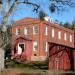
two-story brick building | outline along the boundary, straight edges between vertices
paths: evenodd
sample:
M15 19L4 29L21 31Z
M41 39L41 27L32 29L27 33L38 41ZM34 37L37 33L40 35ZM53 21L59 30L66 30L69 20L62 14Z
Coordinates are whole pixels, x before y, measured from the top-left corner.
M68 52L70 48L74 48L74 32L71 30L58 25L59 24L54 24L49 22L43 21L37 20L39 19L29 18L24 18L24 19L17 21L13 24L12 29L12 53L14 58L23 58L24 60L35 61L43 61L47 59L48 56L49 62L49 69L54 69L59 68L58 65L59 61L61 62L60 64L63 64L61 65L60 66L60 70L61 69L66 69L67 66L67 69L69 69L69 64L66 64L69 62L70 63L69 61L66 60L69 60L68 56L66 52ZM59 58L57 57L61 56L61 61L59 60L58 62L58 60ZM64 52L62 56L61 55L64 50ZM65 62L65 65L62 63L64 62ZM66 65L68 65L64 68L63 65L64 67ZM63 59L64 58L66 59Z
M40 60L41 61L46 60L48 52L48 48L49 50L48 45L48 25L43 24L40 20L31 18L26 18L15 22L12 27L12 42L13 48L12 46L13 50L13 55L14 57L18 57L20 54L22 58L23 57L27 60L35 61L39 61Z

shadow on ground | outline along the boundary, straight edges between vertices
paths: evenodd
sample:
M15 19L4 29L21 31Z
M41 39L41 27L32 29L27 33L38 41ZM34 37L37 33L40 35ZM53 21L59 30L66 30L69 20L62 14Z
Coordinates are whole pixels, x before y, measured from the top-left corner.
M63 73L65 74L60 74L63 75L75 75L75 73Z
M45 74L44 72L44 74L38 73L21 73L16 75L75 75L75 73L70 73L58 74L60 73L56 74L51 74L53 73L49 74L51 73L47 74L49 73Z
M28 73L21 73L16 75L43 75L39 73L36 74L34 73L31 74L31 73L26 74Z

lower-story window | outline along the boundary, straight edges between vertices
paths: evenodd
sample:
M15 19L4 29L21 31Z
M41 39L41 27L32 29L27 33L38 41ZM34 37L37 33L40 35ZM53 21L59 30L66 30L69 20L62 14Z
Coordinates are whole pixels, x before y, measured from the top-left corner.
M34 41L33 44L33 51L39 50L38 49L38 45L37 41Z
M48 50L48 42L46 42L48 41L44 42L44 49L46 53Z
M48 49L48 42L45 42L45 50L47 53Z

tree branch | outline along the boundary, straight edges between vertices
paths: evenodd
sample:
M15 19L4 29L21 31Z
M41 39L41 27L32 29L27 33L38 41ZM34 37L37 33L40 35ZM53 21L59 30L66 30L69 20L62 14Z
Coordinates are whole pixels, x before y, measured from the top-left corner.
M17 4L22 4L20 3L31 5L34 7L34 11L36 11L37 12L40 6L39 4L38 6L38 4L26 1L22 2L17 2Z
M73 0L48 0L52 3L53 1L53 3L57 3L57 4L61 3L63 5L67 5L71 7L75 7L75 3L73 2L71 1Z
M37 12L40 6L38 4L26 1L20 2L17 0L15 0L12 5L10 9L9 10L8 14L6 15L10 16L11 13L15 10L16 6L17 5L22 3L25 4L32 5L34 7L34 11L36 11Z
M8 15L9 17L11 14L15 9L17 4L17 0L15 0L9 10Z

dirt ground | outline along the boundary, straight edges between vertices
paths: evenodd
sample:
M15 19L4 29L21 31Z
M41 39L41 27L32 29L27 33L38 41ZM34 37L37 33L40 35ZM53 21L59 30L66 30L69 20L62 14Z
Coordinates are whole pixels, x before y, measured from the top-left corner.
M2 72L0 75L75 75L75 72L65 72L63 74L61 70L61 72L57 71L53 71L43 70L37 70L27 69L15 68L9 68L7 69L6 69L3 71Z
M3 71L4 72L0 74L1 75L46 75L46 71L34 70L25 69L15 68L8 68L10 69L6 69ZM47 73L47 75L48 75L48 74Z
M25 73L23 70L16 68L11 68L4 71L6 72L5 75L19 75Z

